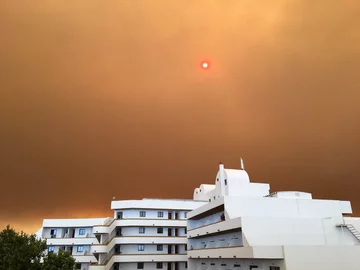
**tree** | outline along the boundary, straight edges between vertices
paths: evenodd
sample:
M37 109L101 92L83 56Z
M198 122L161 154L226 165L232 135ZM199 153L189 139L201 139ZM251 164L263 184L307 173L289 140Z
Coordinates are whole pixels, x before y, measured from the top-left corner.
M69 252L67 252L60 250L59 253L49 253L44 259L43 265L41 269L44 270L70 270L74 269L76 264L74 259Z
M28 235L22 231L19 233L17 232L8 225L4 230L0 232L0 269L3 270L13 269L24 270L35 270L41 269L41 263L40 265L41 258L46 247L46 242L38 239L36 239L35 235Z
M73 270L75 267L75 260L68 252L61 251L57 254L51 253L45 254L46 246L46 241L44 240L37 239L35 235L28 235L22 231L18 233L8 225L4 230L0 232L0 270L10 270L8 269L17 270Z

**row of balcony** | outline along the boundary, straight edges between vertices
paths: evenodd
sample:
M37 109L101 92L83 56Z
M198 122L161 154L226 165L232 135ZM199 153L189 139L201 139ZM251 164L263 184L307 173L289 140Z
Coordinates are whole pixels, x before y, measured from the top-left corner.
M114 231L115 227L186 227L187 225L186 220L178 220L156 219L114 219L110 224L106 225L94 226L93 229L93 234L109 234Z

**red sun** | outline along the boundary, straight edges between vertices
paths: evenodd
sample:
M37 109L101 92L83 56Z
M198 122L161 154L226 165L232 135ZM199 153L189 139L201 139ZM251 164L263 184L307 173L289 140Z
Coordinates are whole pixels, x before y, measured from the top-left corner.
M210 66L209 62L205 61L204 60L201 64L201 67L204 69L208 69Z

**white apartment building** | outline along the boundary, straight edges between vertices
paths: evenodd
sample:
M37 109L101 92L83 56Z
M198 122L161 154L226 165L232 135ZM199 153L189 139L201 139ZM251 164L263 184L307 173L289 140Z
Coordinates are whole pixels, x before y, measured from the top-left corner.
M312 194L301 192L285 192L269 193L270 188L269 184L251 183L248 175L244 169L239 170L225 169L224 165L220 164L214 185L202 185L194 190L193 200L202 200L208 202L188 214L188 261L190 270L213 270L218 269L225 270L229 269L248 270L254 269L261 270L360 270L360 219L343 217L352 213L351 204L347 201L312 199Z
M177 200L155 199L112 201L111 208L114 212L114 218L86 219L45 219L42 227L36 235L47 240L48 252L56 252L61 249L71 252L77 262L78 269L86 270L153 269L178 270L253 270L360 270L360 218L344 217L352 213L351 204L347 201L313 199L310 193L292 191L271 193L269 184L251 183L248 175L241 164L241 170L225 169L221 163L213 185L202 185L194 190L193 200Z
M41 238L46 239L48 247L48 252L56 252L60 249L70 251L76 260L78 269L87 270L152 269L181 270L188 269L186 251L187 245L186 228L186 218L188 212L203 205L203 201L156 199L136 200L112 201L111 207L114 211L114 218L90 219L44 219L42 229L36 234Z

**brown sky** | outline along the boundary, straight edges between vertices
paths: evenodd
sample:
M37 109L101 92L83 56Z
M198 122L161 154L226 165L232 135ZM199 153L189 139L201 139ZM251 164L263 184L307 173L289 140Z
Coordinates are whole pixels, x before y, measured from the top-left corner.
M239 167L239 156L243 157L252 182L269 182L273 190L298 190L312 192L314 197L351 200L356 214L360 214L359 178L360 128L360 2L347 0L212 0L34 1L0 1L0 229L9 223L17 228L32 232L42 225L42 218L98 217L111 215L110 202L113 195L118 199L139 199L143 197L191 198L194 188L202 183L213 183L220 160L228 167ZM198 64L205 59L211 60L211 70L201 70Z

